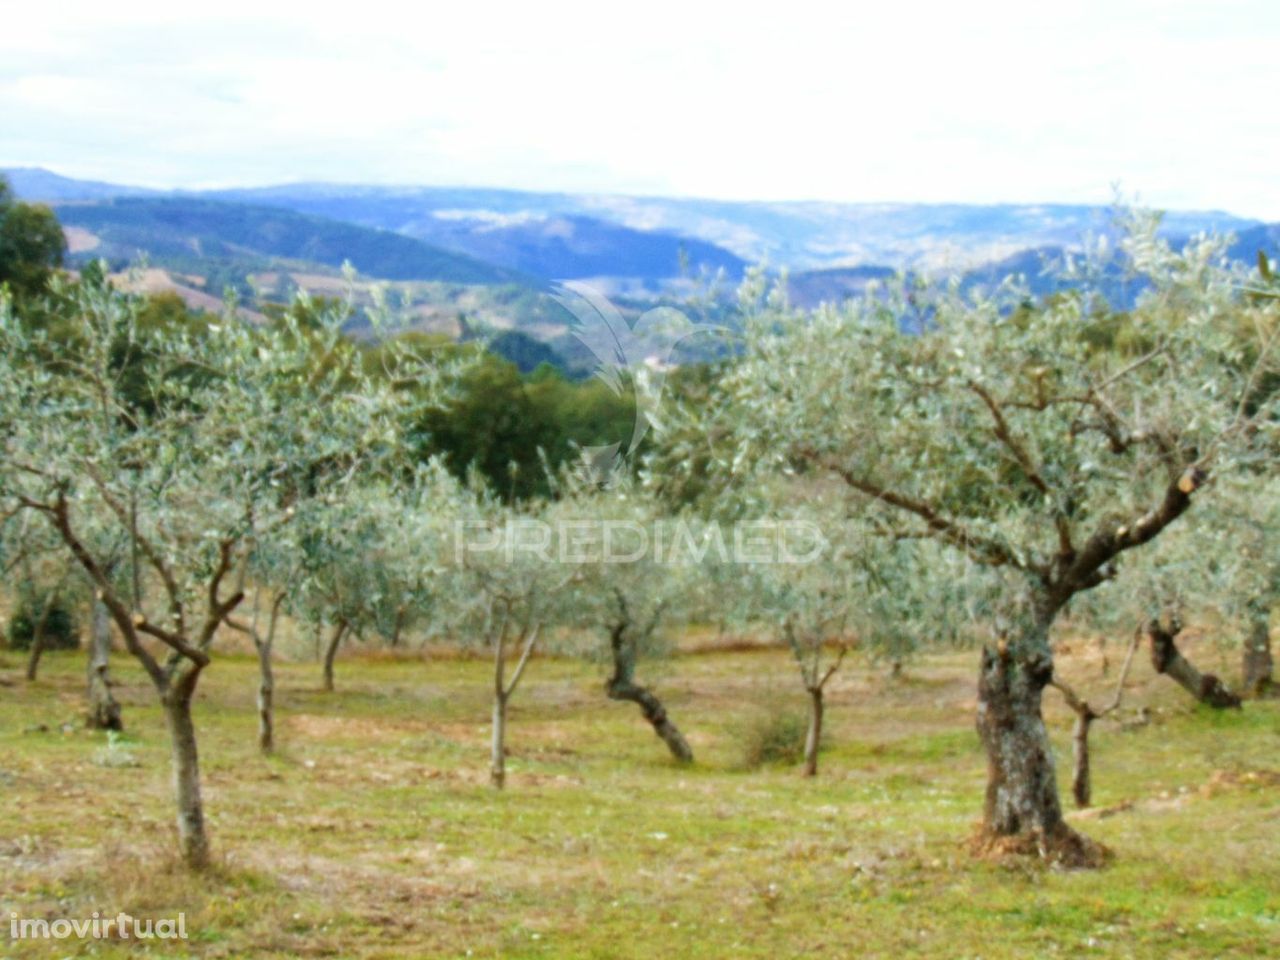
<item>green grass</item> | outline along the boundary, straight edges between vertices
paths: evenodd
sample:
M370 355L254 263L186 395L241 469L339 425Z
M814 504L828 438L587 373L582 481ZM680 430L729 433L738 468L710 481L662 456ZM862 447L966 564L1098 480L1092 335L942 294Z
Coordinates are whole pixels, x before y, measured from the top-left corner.
M248 657L223 656L205 673L197 707L207 813L218 866L192 878L173 864L167 743L144 676L118 654L115 664L135 768L95 763L106 737L80 729L83 662L76 654L49 655L39 682L25 684L16 655L0 653L0 938L8 937L8 916L85 917L95 911L163 917L185 910L192 937L177 953L162 944L0 942L0 956L414 957L769 958L815 955L874 957L1271 957L1280 953L1280 704L1249 704L1241 714L1195 710L1171 683L1136 668L1120 719L1147 705L1153 722L1128 730L1108 720L1094 726L1095 815L1074 822L1117 853L1107 870L1077 873L971 860L964 847L980 811L986 765L973 732L973 657L959 654L918 663L902 683L849 664L830 689L821 773L810 782L785 765L743 770L741 740L762 703L806 704L786 653L768 651L687 655L649 672L698 757L695 767L678 768L632 706L606 701L597 669L572 661L536 660L511 707L508 790L487 787L488 664L484 661L350 658L339 661L337 693L322 694L315 663L282 663L277 673L279 753L264 758L254 749L254 665ZM1062 669L1079 691L1097 695L1109 687L1091 660L1069 660ZM1051 691L1045 701L1064 770L1071 719Z

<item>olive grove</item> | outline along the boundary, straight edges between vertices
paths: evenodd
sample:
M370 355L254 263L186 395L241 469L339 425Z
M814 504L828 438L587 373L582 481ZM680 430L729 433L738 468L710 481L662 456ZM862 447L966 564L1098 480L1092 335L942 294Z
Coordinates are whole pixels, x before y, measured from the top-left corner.
M46 328L26 324L6 302L0 303L0 425L5 445L0 466L0 495L6 512L23 511L39 516L89 581L130 653L144 667L162 707L170 739L180 853L189 865L200 867L209 859L192 702L220 629L245 598L237 573L252 546L290 523L301 500L343 490L364 473L376 471L394 446L406 397L389 379L375 380L361 372L338 310L313 329L303 330L288 318L275 329L251 328L231 312L194 334L151 335L138 324L138 302L101 284L79 283L54 291L70 303L63 313L68 328L55 340ZM403 366L422 365L421 383L437 382L433 359L404 357ZM146 358L141 364L121 366L121 354Z

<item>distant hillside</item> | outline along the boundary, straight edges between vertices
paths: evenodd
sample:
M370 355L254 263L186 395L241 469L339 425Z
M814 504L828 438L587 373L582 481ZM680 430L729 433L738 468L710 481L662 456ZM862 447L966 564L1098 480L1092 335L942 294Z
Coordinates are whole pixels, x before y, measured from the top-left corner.
M47 202L66 200L93 200L132 195L155 195L160 192L144 188L68 178L44 169L35 167L5 169L1 171L9 180L16 194L23 199Z
M742 261L801 271L875 263L901 269L961 271L1039 247L1077 245L1086 234L1110 229L1112 210L1107 205L748 202L447 187L404 187L306 183L269 187L188 193L183 196L275 207L411 236L544 277L677 275L678 251L682 245L695 270L699 261L729 267ZM12 173L18 195L28 199L99 199L111 190L122 196L138 189L70 181L44 171L20 170ZM1260 221L1215 211L1169 211L1162 226L1166 236L1186 236L1202 230L1243 232L1263 225Z
M1109 229L1113 208L1104 205L737 202L698 199L552 193L472 188L300 184L222 192L217 196L249 202L271 204L420 236L430 236L442 214L479 223L516 223L522 218L586 217L638 231L667 233L715 244L747 262L801 270L871 263L900 268L961 270L1015 254L1028 247L1077 245L1086 234ZM1162 227L1168 236L1185 236L1201 230L1238 231L1261 225L1259 221L1215 211L1169 211Z
M395 231L468 254L477 258L551 280L603 277L661 280L723 269L730 278L739 278L746 264L740 257L721 247L693 236L658 230L644 230L572 212L575 202L568 195L534 195L485 190L401 191L357 188L353 194L331 194L327 188L303 186L217 192L218 199L279 205L293 210ZM436 201L458 202L459 206L442 205ZM497 210L486 202L497 198Z
M643 232L596 219L578 216L531 217L509 222L470 218L464 213L437 216L415 223L404 232L437 244L463 251L480 259L553 280L614 276L656 281L684 275L723 270L730 279L740 278L746 264L732 253L704 241L657 232Z
M397 234L278 209L184 197L125 197L100 201L56 203L56 211L64 226L87 232L99 243L89 249L83 236L77 239L87 255L132 260L144 252L153 264L190 270L202 261L238 261L253 269L265 269L276 259L310 262L335 267L348 260L364 275L394 280L439 281L462 284L496 284L528 282L518 272L491 265Z

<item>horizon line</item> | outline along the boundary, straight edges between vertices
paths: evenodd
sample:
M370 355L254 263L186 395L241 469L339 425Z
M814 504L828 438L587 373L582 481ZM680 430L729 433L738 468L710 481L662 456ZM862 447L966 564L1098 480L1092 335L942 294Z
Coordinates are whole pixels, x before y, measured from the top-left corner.
M68 175L43 164L30 162L12 163L0 163L0 172L39 172L75 183L86 183L121 189L175 195L236 190L274 190L305 187L335 187L411 191L434 190L467 190L547 196L590 197L660 201L696 201L746 206L917 207L1008 208L1079 208L1093 210L1115 209L1125 204L1115 199L1105 202L1032 201L920 200L866 200L727 198L691 193L641 192L589 190L543 189L482 184L303 179L256 183L203 184L196 186L158 186L141 183L127 183L94 177ZM1131 205L1164 213L1218 215L1259 224L1270 223L1263 217L1240 214L1221 208L1165 207L1144 203L1136 196Z

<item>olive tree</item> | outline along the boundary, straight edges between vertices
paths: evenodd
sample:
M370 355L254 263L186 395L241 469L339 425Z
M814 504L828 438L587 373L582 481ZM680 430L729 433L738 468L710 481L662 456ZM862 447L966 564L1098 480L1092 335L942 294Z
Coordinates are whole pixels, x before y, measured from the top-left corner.
M226 617L226 625L249 638L253 645L259 668L255 704L258 720L258 747L262 753L272 753L275 748L274 674L273 657L278 628L293 586L301 575L301 552L296 539L297 523L282 527L264 540L250 539L250 548L240 568L240 586L247 591L249 578L253 580L251 616L248 620L231 616Z
M845 564L837 562L799 571L787 571L782 579L775 575L782 571L771 565L762 569L772 575L753 585L752 594L792 653L809 701L809 717L804 748L804 776L817 775L819 753L824 730L826 686L842 666L849 649L848 627L852 592L846 580L849 572ZM827 655L827 647L835 648L834 655Z
M323 492L338 493L395 445L401 394L390 382L365 376L340 328L346 317L336 311L307 332L288 320L272 329L252 328L231 312L199 331L147 336L138 328L138 301L101 285L82 284L62 292L72 349L64 349L18 321L7 303L0 303L0 432L0 499L42 517L91 582L132 656L141 664L157 693L170 739L180 854L187 865L202 867L209 859L192 704L201 674L210 665L217 632L245 597L235 575L249 545L290 522L297 500ZM122 538L137 553L142 590L124 590L111 570ZM146 359L132 370L128 393L116 360L121 339L139 346Z
M766 627L774 640L791 651L809 701L809 721L805 745L803 774L816 776L824 726L827 686L841 668L849 652L856 650L867 663L889 662L894 677L899 676L904 662L919 651L963 643L973 614L966 604L976 602L980 610L983 596L961 564L915 539L895 539L882 532L876 510L855 502L839 491L824 491L807 484L804 505L780 508L774 522L806 525L822 537L813 549L797 555L802 562L774 562L740 566L741 618ZM842 514L843 518L818 525L818 519Z
M763 462L787 473L828 475L897 515L901 536L930 536L982 565L1008 572L1010 628L983 646L979 667L977 727L988 758L988 783L978 850L1026 851L1073 864L1096 864L1106 853L1063 821L1051 747L1041 713L1042 690L1054 678L1050 628L1073 597L1111 581L1124 555L1151 542L1185 514L1211 475L1237 469L1269 404L1254 402L1262 369L1275 363L1275 309L1240 295L1240 278L1221 266L1221 245L1202 239L1173 252L1148 226L1125 235L1122 248L1147 286L1126 324L1129 343L1101 352L1090 344L1091 327L1111 320L1087 288L1036 304L1012 282L987 296L905 279L841 307L800 315L776 297L759 303L747 326L745 357L728 375L726 407L706 412L709 432L733 437L716 459L730 473ZM1242 363L1241 330L1248 331L1254 362Z
M477 643L489 649L493 658L493 685L490 781L499 790L506 784L506 736L508 707L540 642L545 644L551 631L570 622L570 612L579 600L578 593L569 589L580 577L582 560L571 543L570 515L552 502L537 499L521 504L505 502L486 489L474 470L453 514L451 612L441 616L464 643Z
M700 524L690 518L670 517L642 487L619 475L601 489L569 474L555 490L561 501L558 511L572 527L569 547L581 562L568 617L591 636L586 648L591 658L605 662L610 670L603 688L608 699L634 704L676 761L689 764L694 758L692 749L652 686L636 680L640 663L671 655L670 628L686 619L694 595L710 586L703 574L705 552Z
M254 583L251 619L228 617L227 624L252 640L259 663L257 699L260 749L269 753L274 747L274 683L272 655L281 613L288 612L304 622L338 624L323 652L325 689L332 691L337 647L346 632L383 631L389 623L397 631L434 623L433 617L447 607L439 599L452 589L449 566L453 515L459 494L459 484L437 459L416 468L406 477L399 474L353 486L340 497L314 497L299 503L292 523L268 538L254 538L241 578Z
M341 644L351 634L363 639L375 617L375 608L382 600L377 591L378 568L386 561L389 514L385 500L375 496L360 495L317 506L300 519L298 526L298 555L301 561L296 581L294 608L300 618L322 630L326 625L330 632L321 654L323 690L331 692L335 689L335 663Z

